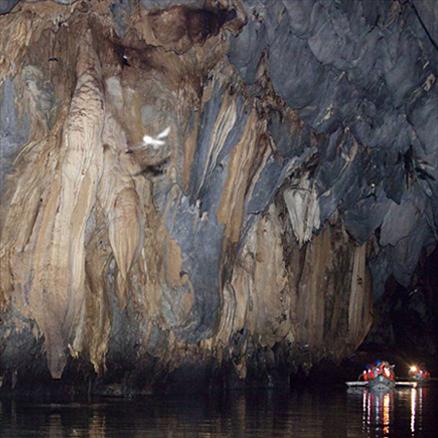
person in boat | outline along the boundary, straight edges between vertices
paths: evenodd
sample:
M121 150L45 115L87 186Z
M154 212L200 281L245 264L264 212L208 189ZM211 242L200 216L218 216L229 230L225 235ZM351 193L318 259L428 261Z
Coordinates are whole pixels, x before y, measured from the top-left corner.
M358 380L367 382L374 379L375 377L374 366L372 365L367 365L365 370L359 375Z
M380 364L379 371L379 375L382 375L388 379L392 381L396 380L395 379L394 369L394 365L390 365L389 362L385 361L384 361Z
M366 381L364 382L368 381L368 370L363 370L363 372L359 375L358 380L361 381Z
M390 365L388 361L381 361L379 360L370 366L367 366L367 369L363 371L359 377L359 380L367 381L371 381L375 379L381 375L389 380L394 381L395 379L394 369L394 365Z
M423 382L430 379L430 374L428 370L423 366L416 366L414 365L410 367L409 372L410 377L418 381Z
M375 376L374 375L374 370L373 372L374 365L368 364L359 376L358 379L360 381L366 381L373 380Z

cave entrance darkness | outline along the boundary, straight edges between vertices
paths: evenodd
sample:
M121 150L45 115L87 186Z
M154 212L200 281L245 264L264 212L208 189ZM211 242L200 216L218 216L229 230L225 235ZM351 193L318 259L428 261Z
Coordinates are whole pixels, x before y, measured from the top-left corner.
M389 278L385 286L385 292L381 299L374 304L374 321L368 336L359 348L360 352L366 352L371 355L378 354L389 356L396 362L424 362L428 368L437 371L438 367L438 297L436 293L438 286L438 246L429 254L425 254L421 257L415 273L413 277L411 286L406 288L397 283L393 277Z

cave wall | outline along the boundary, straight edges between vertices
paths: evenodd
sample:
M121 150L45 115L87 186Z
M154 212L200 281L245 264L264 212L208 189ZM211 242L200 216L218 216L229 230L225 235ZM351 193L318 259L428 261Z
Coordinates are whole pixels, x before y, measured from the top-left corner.
M437 267L438 255L438 247L432 253L424 252L421 257L409 288L404 288L391 277L385 285L385 293L381 300L374 305L373 314L373 324L360 350L392 351L404 359L405 363L417 363L421 360L434 373L437 368L438 346L438 315L436 310L438 306L437 296L435 292L438 284L438 271Z
M116 370L140 370L150 382L178 369L206 364L214 368L229 367L243 380L251 368L268 375L278 368L308 368L321 359L340 360L360 345L371 325L373 300L381 297L385 281L392 274L400 284L408 285L422 249L436 244L437 72L436 27L429 17L437 12L432 1L211 1L46 1L1 2L0 17L0 82L1 210L0 369L2 373L33 374L49 370L53 378L61 378L67 365L81 361L91 364L98 375L117 375Z

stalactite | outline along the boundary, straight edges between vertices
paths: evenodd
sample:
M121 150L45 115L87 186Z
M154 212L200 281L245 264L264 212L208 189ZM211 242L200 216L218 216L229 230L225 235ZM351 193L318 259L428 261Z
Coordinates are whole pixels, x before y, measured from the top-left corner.
M435 244L436 145L433 141L436 91L430 38L401 1L398 17L381 2L377 19L368 5L358 1L355 15L347 6L324 5L318 0L294 4L284 1L251 2L234 0L185 4L176 0L161 8L126 1L122 7L109 0L65 3L48 0L40 2L21 2L0 14L0 84L1 208L0 279L0 375L27 370L28 363L58 379L88 363L98 375L115 381L125 374L145 385L164 380L170 373L197 368L233 373L241 379L278 369L308 368L323 359L341 360L359 346L371 326L373 301L391 274L407 286L422 249ZM400 59L398 51L372 50L378 40L384 48L392 37L412 63ZM415 72L399 87L396 72L409 64ZM345 38L344 24L348 23L353 37Z

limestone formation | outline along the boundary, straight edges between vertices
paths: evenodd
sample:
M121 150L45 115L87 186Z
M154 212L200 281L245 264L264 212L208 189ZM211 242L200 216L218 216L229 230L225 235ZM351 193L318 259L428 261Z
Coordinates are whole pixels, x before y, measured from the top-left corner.
M174 376L184 378L272 381L272 377L287 378L299 369L307 370L324 358L340 362L360 345L372 325L373 302L381 296L389 276L408 287L422 251L434 247L437 235L438 179L438 59L434 0L343 1L319 0L256 0L154 1L150 0L0 1L0 145L1 149L0 340L0 382L16 374L18 385L33 376L67 380L73 375L83 383L98 375L97 383L116 383L145 390Z

